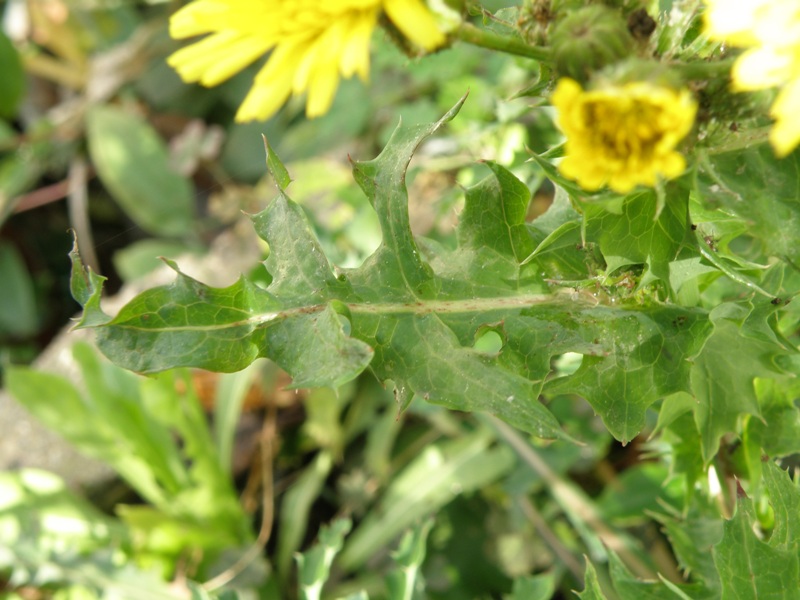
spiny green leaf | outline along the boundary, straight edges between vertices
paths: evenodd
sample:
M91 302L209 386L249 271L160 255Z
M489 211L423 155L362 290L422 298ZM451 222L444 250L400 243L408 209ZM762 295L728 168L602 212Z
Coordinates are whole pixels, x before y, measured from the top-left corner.
M695 484L705 472L705 462L702 457L701 440L693 412L696 402L692 394L680 392L665 399L659 417L659 430L661 426L661 420L664 415L669 424L664 433L664 440L670 444L673 463L671 472L675 476L684 476L686 489L685 505L689 504L694 495Z
M590 271L590 263L582 237L582 217L572 206L571 200L563 188L557 187L553 201L545 213L529 224L529 231L536 246L533 252L523 262L535 261L543 273L547 273L550 278L565 280L586 280L595 274Z
M800 228L800 189L797 184L800 179L800 154L794 153L782 159L776 158L772 148L766 143L724 154L702 157L695 186L698 193L708 204L722 206L744 219L748 224L748 232L763 244L766 252L774 256L787 257L795 262L800 260L800 247L797 243L797 232Z
M485 410L525 430L545 438L566 437L555 418L537 399L539 386L517 373L498 368L498 359L461 345L453 331L438 314L413 314L390 319L380 318L370 319L368 314L354 321L354 335L365 335L373 330L371 343L376 351L372 367L379 378L396 382L400 402L407 395L413 393L432 403L463 411ZM451 307L457 309L459 303L439 303L443 311Z
M187 364L222 371L239 370L261 355L275 360L295 378L294 386L339 386L369 366L382 382L393 382L401 410L416 396L453 409L488 411L525 430L546 438L567 437L539 398L546 380L551 376L551 358L570 351L585 355L578 373L554 381L549 392L583 394L619 439L629 440L642 428L645 409L660 396L688 389L689 359L695 355L709 331L705 312L662 305L611 305L613 299L578 293L553 293L543 281L540 260L521 265L540 241L565 222L577 224L578 215L562 199L538 224L524 224L531 192L501 166L489 162L490 177L467 191L466 205L458 230L459 246L451 250L428 244L424 260L409 227L406 169L418 144L457 114L461 101L437 123L398 128L378 159L353 164L354 176L378 214L383 240L377 251L356 269L336 270L325 256L302 210L282 191L268 209L253 217L254 226L271 247L266 266L273 279L266 290L244 279L225 289L210 288L179 272L174 284L150 290L134 299L98 331L98 346L116 363L144 373ZM504 342L499 351L485 352L474 347L475 341L486 329L494 329ZM88 307L98 292L77 294ZM75 277L83 273L77 260Z
M301 306L323 302L328 298L352 298L352 289L344 276L340 279L335 276L332 268L312 230L302 208L281 192L265 211L251 217L257 233L270 244L271 252L264 265L273 277L268 291L281 299L282 307Z
M108 357L124 368L139 372L153 372L179 366L207 367L226 372L240 370L261 355L266 333L266 324L275 319L278 304L271 295L242 278L228 288L211 288L179 272L174 284L149 289L126 305L105 327L98 330L98 345Z
M643 428L646 409L661 397L681 391L689 391L690 359L699 352L709 329L705 313L672 307L658 306L636 310L599 307L581 310L551 342L556 348L563 343L562 350L584 353L580 368L573 375L551 380L544 389L550 393L578 393L587 399L615 437L624 442L630 441ZM539 312L537 318L549 318L552 327L554 316Z
M797 517L800 513L800 491L796 482L791 480L788 473L780 468L773 461L766 461L763 473L765 484L774 513L775 526L769 539L769 545L773 547L788 550L797 555L800 551L800 521Z
M774 357L786 351L777 339L769 340L768 334L761 329L762 320L748 320L754 305L747 303L734 305L725 303L715 308L709 315L715 329L691 368L691 390L697 400L695 415L702 442L703 457L706 462L716 454L721 437L727 432L736 431L738 419L744 414L760 415L760 410L754 388L755 376L775 377L781 372L774 364ZM743 347L748 348L746 353L735 351Z
M725 523L723 540L713 549L713 558L719 572L722 600L760 600L769 599L794 600L800 593L800 570L796 551L781 549L759 539L753 529L755 518L751 502L745 499L739 502L735 516Z
M702 511L696 503L685 515L678 517L658 515L657 520L661 523L675 553L679 565L686 573L691 575L693 580L702 583L704 587L719 597L719 576L710 550L721 541L723 536L723 522L715 509Z
M669 283L669 262L674 260L689 230L688 215L688 193L671 186L668 201L663 211L657 215L657 199L654 191L637 192L624 198L618 210L609 210L607 205L588 202L584 203L586 239L598 243L607 263L609 273L621 267L633 264L648 264L652 276Z
M789 382L768 379L755 381L763 420L751 419L749 424L751 431L756 432L762 448L770 456L785 456L800 452L800 411L795 403L795 399L800 397L800 382L793 380Z
M762 479L763 465L762 460L763 454L773 457L785 456L800 452L800 411L794 401L800 394L800 380L785 378L781 380L758 378L754 381L761 417L751 416L745 420L742 435L742 448L748 472L748 477L751 482L751 492L756 495Z
M373 356L373 349L367 344L358 339L346 335L345 328L347 321L333 310L332 305L327 304L316 314L309 314L277 322L266 329L266 345L272 349L271 358L289 372L293 377L292 388L329 386L336 388L359 375L369 364Z
M495 176L487 178L475 186L467 190L465 208L461 214L458 231L460 245L465 247L480 248L491 247L495 252L512 259L516 263L521 262L533 249L533 245L525 227L527 208L530 201L530 190L505 168L488 160L486 164ZM487 194L494 199L490 202L484 201Z
M693 600L712 599L713 595L699 586L667 586L663 580L641 580L636 578L622 562L614 552L609 552L610 566L610 573L614 588L621 600L685 600L689 598Z
M409 300L433 297L437 291L431 268L423 262L411 232L408 210L408 201L405 180L407 168L414 152L421 142L455 117L465 100L465 96L437 122L429 125L421 125L405 128L398 126L381 154L372 161L353 163L354 177L369 199L378 216L382 235L382 245L360 268L352 272L351 280L357 293L369 301L381 301L387 294Z
M266 353L296 378L295 385L339 385L361 373L370 360L373 352L365 343L345 335L342 320L329 305L315 305L311 307L281 311L274 297L243 278L228 288L210 288L177 271L179 276L173 284L148 290L123 308L117 316L98 332L98 343L105 353L121 366L137 372L154 372L177 366L193 366L227 372L239 370Z

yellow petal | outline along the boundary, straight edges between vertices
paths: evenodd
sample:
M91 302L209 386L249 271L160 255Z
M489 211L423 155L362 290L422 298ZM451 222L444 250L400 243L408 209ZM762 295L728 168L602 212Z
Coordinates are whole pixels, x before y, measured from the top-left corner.
M254 84L237 112L236 121L243 122L254 120L265 120L273 116L289 97L292 91L292 80L299 61L303 54L304 46L295 44L284 44L275 49L266 64L255 77Z
M172 15L169 25L170 35L174 38L180 39L214 31L219 29L219 18L229 10L225 2L206 1L193 2L185 6Z
M684 157L680 154L676 152L671 152L662 160L659 171L667 179L671 179L676 178L683 174L686 168L686 162Z
M277 112L290 96L291 90L290 81L273 81L270 85L255 83L252 87L237 111L235 118L236 122L246 122L256 120L267 120Z
M770 140L776 153L780 157L786 156L796 148L800 142L800 77L786 85L776 99L770 111L771 116L777 120L770 133Z
M363 80L367 80L369 69L369 43L377 21L377 11L361 11L353 21L345 44L341 53L340 65L342 76L347 77L357 74Z
M791 75L793 57L785 53L779 52L771 48L759 48L749 50L736 61L732 71L733 89L741 91L765 89L783 83Z
M338 85L339 77L339 58L344 39L346 23L341 24L337 23L332 26L316 41L314 50L316 55L312 65L308 82L308 93L306 109L306 115L310 118L314 118L327 112L331 105Z
M752 29L758 12L769 0L724 0L707 0L707 7L705 15L705 31L713 40L724 41L734 46L747 47L757 43L757 38Z
M201 45L209 40L213 40L217 36L210 36L204 40L184 50L194 49L193 54L186 54L197 58L189 67L188 63L183 71L201 75L194 79L206 86L214 86L219 84L233 76L263 55L270 49L270 44L262 39L250 37L235 39L226 44L221 44L213 52L208 50L207 46Z
M249 33L273 37L279 28L280 19L275 16L276 9L272 2L245 0L196 0L177 11L170 19L170 35L177 39L196 36L201 34L230 29L243 33Z
M236 32L225 31L213 34L195 43L178 50L167 58L167 63L178 71L179 75L187 82L198 82L204 74L214 63L218 54L226 52L227 48L236 43L239 37Z
M433 16L421 0L384 0L383 4L385 12L394 25L410 40L426 50L430 51L444 44L446 40L445 36L439 29Z

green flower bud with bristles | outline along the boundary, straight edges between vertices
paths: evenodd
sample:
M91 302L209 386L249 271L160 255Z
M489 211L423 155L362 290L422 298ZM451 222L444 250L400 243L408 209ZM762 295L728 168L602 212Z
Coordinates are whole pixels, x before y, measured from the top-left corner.
M626 20L619 12L602 5L592 5L571 13L557 24L551 36L551 44L554 55L556 67L562 76L568 76L584 84L594 72L630 55L634 46L634 40L628 29Z

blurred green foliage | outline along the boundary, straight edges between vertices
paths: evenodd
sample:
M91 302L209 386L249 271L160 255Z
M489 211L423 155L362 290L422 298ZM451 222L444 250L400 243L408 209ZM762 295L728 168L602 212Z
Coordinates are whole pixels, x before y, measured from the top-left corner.
M236 124L232 118L259 65L212 89L185 85L163 60L179 46L167 36L168 3L7 1L0 52L0 326L3 384L18 403L86 455L112 466L125 491L104 480L97 507L62 474L18 467L0 473L0 596L12 599L175 598L532 599L579 598L733 598L751 582L757 593L793 599L798 575L797 486L766 454L786 469L797 465L800 435L796 351L800 307L785 302L800 289L797 267L797 153L779 162L765 145L742 149L726 125L708 124L708 141L689 175L663 189L620 197L584 195L552 166L562 142L545 99L551 73L535 62L461 44L423 59L409 59L380 32L374 37L370 83L343 81L329 114L306 121L302 101L291 101L268 123ZM240 372L217 376L208 390L202 372L180 368L145 378L111 365L91 345L67 343L72 371L56 373L52 362L27 367L78 308L69 300L68 227L77 231L83 261L107 278L107 291L150 288L164 281L161 255L183 264L206 265L228 286L244 271L254 292L272 285L291 291L310 254L283 255L294 239L315 240L322 256L342 269L359 269L381 245L381 218L352 176L347 157L369 159L385 149L397 124L434 123L470 90L459 116L421 144L409 168L392 171L409 189L410 228L437 273L446 273L454 295L519 284L547 292L554 281L562 299L603 304L588 324L556 310L497 319L471 333L472 323L448 322L463 334L458 347L475 360L451 373L451 385L492 375L484 402L505 385L512 369L526 369L563 436L582 443L542 441L488 416L453 411L387 390L363 369L370 355L353 340L350 320L332 308L325 313L331 338L285 337L289 365L308 359L301 383L316 384L329 375L324 358L349 349L359 362L330 388L283 391L289 381L274 363L258 360ZM654 46L676 58L714 54L699 32L698 2L662 2L643 2L650 13L676 17L659 21ZM534 10L545 3L466 3L474 22L500 34L538 33ZM269 207L290 216L266 244L254 236L249 218ZM269 169L293 179L285 202L266 172L263 133L272 151ZM625 310L643 298L676 305L669 308ZM508 345L518 339L546 350L533 357ZM655 349L638 338L655 331L670 341ZM141 348L123 345L118 354L135 360ZM418 335L418 342L445 339L439 330ZM696 348L671 332L685 325ZM754 144L764 118L748 120ZM28 25L11 18L24 4ZM611 2L630 12L636 2ZM195 361L197 346L180 349Z

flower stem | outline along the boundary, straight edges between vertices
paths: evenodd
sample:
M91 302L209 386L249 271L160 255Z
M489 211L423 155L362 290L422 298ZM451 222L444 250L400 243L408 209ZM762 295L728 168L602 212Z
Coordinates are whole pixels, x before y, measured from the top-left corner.
M486 30L480 29L468 23L462 23L453 33L454 37L459 40L470 44L540 61L548 61L552 58L548 49L531 46L516 38L501 36Z
M699 62L679 63L672 63L670 66L681 74L685 78L691 80L710 79L721 75L728 76L736 58L728 58L726 59L710 62L703 61Z

